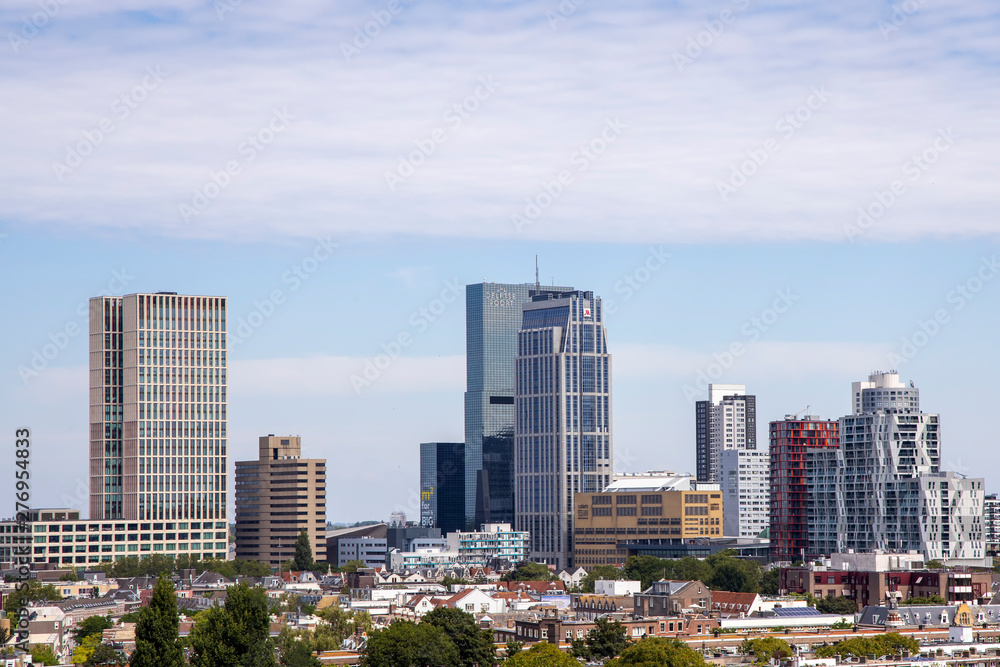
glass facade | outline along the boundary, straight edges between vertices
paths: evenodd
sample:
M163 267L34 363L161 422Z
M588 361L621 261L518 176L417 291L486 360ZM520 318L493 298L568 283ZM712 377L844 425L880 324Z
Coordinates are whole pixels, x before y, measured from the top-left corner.
M466 523L465 510L465 445L461 443L421 443L420 448L421 510L421 525L427 527L436 527L447 533L463 530Z
M514 519L513 449L514 445L514 361L517 354L517 336L522 324L522 305L530 300L529 292L536 287L534 283L506 284L483 282L466 286L467 350L467 390L465 396L465 529L474 529L483 523L512 523ZM568 292L571 287L542 287L541 291ZM480 489L480 482L487 480L489 489ZM488 471L488 475L478 475L483 468ZM480 511L477 517L477 497Z
M515 365L515 439L516 529L529 532L532 558L560 567L571 567L574 494L601 492L611 481L613 458L611 404L610 359L601 303L590 291L536 294L525 306Z
M91 520L124 519L154 521L225 519L227 503L226 427L227 419L226 299L222 297L182 296L172 292L95 298L90 300L90 432Z

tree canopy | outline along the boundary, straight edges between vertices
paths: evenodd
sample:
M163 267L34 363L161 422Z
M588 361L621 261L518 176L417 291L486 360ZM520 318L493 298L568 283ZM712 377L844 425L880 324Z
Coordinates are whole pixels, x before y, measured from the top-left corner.
M140 611L135 631L136 639L136 649L131 657L131 667L183 667L185 663L184 655L179 638L179 621L175 591L172 582L165 576L161 576L157 582L148 606Z
M424 615L421 624L430 624L441 628L458 650L461 664L467 666L478 665L487 667L493 665L495 658L495 649L492 630L480 629L473 616L459 609L444 607L439 607Z
M514 569L505 576L505 580L510 581L553 581L557 579L552 573L548 566L544 564L527 561L522 561L516 565Z
M626 628L620 621L610 621L605 617L596 619L594 628L588 632L586 643L591 657L602 659L612 658L622 653L629 644Z
M778 659L792 656L793 652L789 643L782 639L775 637L762 637L764 638L745 639L740 645L739 652L745 655L754 655L756 664L765 664L769 662L773 659Z
M816 657L829 658L837 656L846 656L859 657L874 654L878 656L893 655L903 649L914 655L919 653L919 643L911 637L906 637L894 632L871 636L855 637L816 649Z
M942 597L936 594L932 594L925 597L912 597L899 601L899 604L908 606L917 605L947 605L947 601Z
M191 634L191 664L197 667L274 667L276 663L274 652L274 644L270 637L270 623L267 597L263 589L256 587L251 588L245 581L229 588L225 606L208 610L200 616Z
M643 589L647 588L655 581L662 579L685 580L700 580L712 589L738 592L759 593L765 582L765 574L761 565L755 561L735 557L735 551L727 550L711 555L703 560L690 556L679 559L662 559L652 556L632 556L627 559L623 569L624 578L630 580L639 580ZM776 575L770 575L766 583L770 587L776 588Z
M409 621L396 621L386 628L373 631L369 636L362 655L361 667L462 667L459 650L439 626L428 623L415 624Z
M295 548L295 553L293 561L294 569L298 571L310 571L315 569L312 550L307 530L304 527L300 532L296 541Z
M707 667L704 659L699 653L678 640L652 637L646 637L637 642L632 644L622 652L621 656L605 662L605 667Z
M87 637L95 634L99 636L103 633L103 630L114 627L110 617L94 615L87 618L80 622L77 626L71 633L75 642L79 644Z
M857 603L850 598L843 596L836 596L828 595L827 597L816 601L816 608L820 613L829 614L853 614L857 613Z
M581 581L581 589L583 593L594 593L596 580L619 580L624 578L624 574L622 570L613 565L598 565L589 570L587 574Z
M527 650L516 651L512 656L501 663L501 667L580 667L580 662L574 658L558 649L555 645L548 642L539 642Z

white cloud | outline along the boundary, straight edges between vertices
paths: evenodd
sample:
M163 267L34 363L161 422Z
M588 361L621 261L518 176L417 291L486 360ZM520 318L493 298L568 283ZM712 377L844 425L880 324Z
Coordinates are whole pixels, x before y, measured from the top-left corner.
M518 239L510 218L566 168L574 181L522 234L526 239L662 241L811 239L845 241L844 226L901 172L902 163L928 146L939 127L952 126L961 137L864 236L868 239L995 234L1000 133L991 115L998 102L996 22L990 2L924 7L884 40L877 24L890 13L858 1L820 12L799 3L752 4L681 73L673 59L728 3L662 8L635 3L608 7L586 4L553 31L544 15L555 3L440 8L412 2L349 63L339 50L381 5L308 3L293 7L239 5L221 21L209 4L139 7L134 3L73 2L0 67L3 162L0 214L13 225L50 225L96 230L126 228L173 236L273 238L283 236L412 234ZM825 85L832 96L727 203L720 199L716 184L775 132L775 122L801 105L812 86ZM231 160L240 160L240 172L203 212L185 224L177 210ZM388 190L384 176L438 127L448 137L394 193ZM61 184L52 168L106 117L116 127ZM241 141L265 126L273 109L287 107L296 119L249 162L240 152ZM629 127L582 173L571 156L615 116ZM444 120L447 110L474 93L480 77L492 74L501 86L456 128ZM170 74L122 119L111 105L141 83L147 65ZM38 5L23 2L0 12L10 26Z

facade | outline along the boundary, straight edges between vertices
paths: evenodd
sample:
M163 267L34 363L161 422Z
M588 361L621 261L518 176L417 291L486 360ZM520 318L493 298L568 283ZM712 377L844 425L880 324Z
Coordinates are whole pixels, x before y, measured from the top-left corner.
M576 493L575 527L573 547L573 561L575 565L591 568L598 565L623 565L628 556L635 551L645 552L683 550L693 538L721 536L723 529L723 507L722 494L718 484L695 482L692 476L667 473L622 476L601 493Z
M517 338L522 322L522 305L530 300L530 291L536 289L559 293L572 291L571 287L540 287L533 283L511 284L483 282L466 286L467 388L465 395L465 524L458 529L477 528L484 523L514 523L514 472L513 468L515 420L514 409L514 361L517 354Z
M839 446L835 448L821 447L807 448L805 454L805 473L808 502L806 508L806 527L808 548L806 562L811 552L813 557L832 554L838 551L838 533L841 516L844 512L842 495L838 493L840 472L843 466L843 455ZM799 556L789 561L801 560L801 550Z
M685 610L697 610L701 613L706 613L712 609L712 592L707 585L700 581L683 581L661 580L652 583L651 587L640 593L634 595L634 613L639 616L650 617L679 615Z
M708 388L709 400L696 402L696 450L697 480L704 482L719 482L719 458L722 451L733 449L756 450L756 407L755 396L746 394L745 385L710 384Z
M29 534L20 533L17 522L12 520L0 522L0 536L14 538L11 542L0 543L0 562L11 562L17 553L16 549L27 547L34 563L47 563L63 566L83 567L94 564L111 562L126 556L144 557L155 553L172 557L186 554L192 557L226 559L228 547L228 526L226 521L145 521L111 520L90 521L80 520L80 510L65 508L52 509L33 509L29 511Z
M1000 500L995 493L986 495L984 501L984 528L986 535L986 546L988 555L993 556L1000 552Z
M173 292L92 298L89 303L90 397L90 516L94 521L185 522L225 521L227 508L227 386L226 297L177 295Z
M387 547L387 542L386 538L362 537L344 538L338 541L338 551L335 566L340 567L353 560L364 562L365 567L386 567Z
M294 557L297 538L302 529L307 530L314 561L327 561L326 510L326 459L307 459L301 457L301 439L297 436L276 436L272 434L259 437L259 460L237 462L235 482L236 498L236 559L257 560L276 566Z
M946 559L967 564L985 563L986 553L983 519L984 481L939 472L940 448L940 415L920 412L917 389L899 382L897 373L874 373L861 389L861 412L840 419L841 466L838 470L837 501L842 510L838 524L838 551L877 549L904 552L916 549L929 559Z
M771 422L769 428L770 498L770 528L769 533L772 560L782 561L809 560L832 552L819 550L810 538L809 521L809 507L815 497L815 489L810 489L807 476L807 460L813 450L835 451L839 446L839 422L807 415L800 419L794 415L787 415L784 420ZM833 533L835 538L836 524L834 520Z
M518 335L515 386L515 441L516 529L530 533L532 558L560 569L572 565L574 494L599 492L610 483L612 472L611 356L608 352L602 302L589 291L532 293L532 301L523 305L523 321Z
M421 519L421 525L425 527L436 527L445 532L462 531L467 524L465 516L465 443L420 443Z
M741 449L730 449L721 452L719 458L720 485L723 492L723 535L735 537L758 537L767 532L770 525L769 507L770 503L770 468L768 451Z
M513 530L510 524L485 524L481 531L450 533L447 537L449 549L458 553L458 563L465 565L486 566L497 558L514 564L528 559L528 547L529 537L527 533Z

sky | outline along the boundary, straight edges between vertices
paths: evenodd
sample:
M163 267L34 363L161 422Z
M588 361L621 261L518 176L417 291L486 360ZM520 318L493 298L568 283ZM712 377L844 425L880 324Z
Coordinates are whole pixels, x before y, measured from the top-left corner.
M301 434L306 455L329 459L329 520L386 519L391 511L417 512L419 442L463 440L465 284L532 281L537 255L541 281L592 290L605 301L613 374L615 470L694 470L694 405L710 382L745 384L758 398L759 442L766 443L766 422L799 412L835 419L850 410L850 383L890 367L921 389L923 409L942 414L942 466L1000 486L1000 455L982 412L996 401L1000 143L1000 17L993 2L802 3L743 0L703 3L484 2L471 5L394 0L269 6L235 0L180 2L0 2L0 281L9 286L0 308L0 420L11 441L18 426L33 428L34 505L87 507L87 364L85 303L90 296L163 290L228 296L230 307L230 460L253 458L260 434ZM13 480L0 478L0 514L13 514Z

